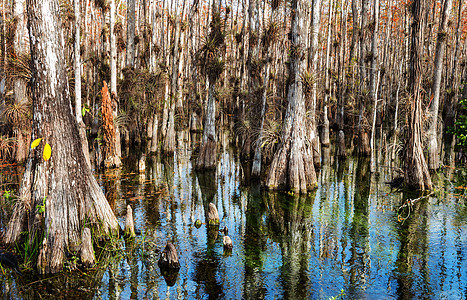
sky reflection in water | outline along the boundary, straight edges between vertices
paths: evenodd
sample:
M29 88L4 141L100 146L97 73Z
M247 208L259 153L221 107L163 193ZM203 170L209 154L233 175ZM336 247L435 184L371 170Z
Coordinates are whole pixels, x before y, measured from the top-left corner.
M127 159L128 168L122 172L114 171L99 175L98 179L118 215L120 224L124 226L127 204L133 207L136 227L144 233L133 242L121 242L125 249L120 258L113 261L103 275L94 298L115 299L222 299L326 299L340 294L342 289L347 299L387 299L402 298L465 299L467 295L467 210L464 199L458 199L452 195L453 189L447 182L443 200L433 196L417 204L409 219L398 223L397 209L402 202L402 193L392 191L384 182L391 179L383 167L379 177L370 174L368 162L354 159L338 162L327 153L324 157L317 191L307 196L265 193L258 187L242 187L243 170L231 149L224 149L215 172L195 173L190 160L190 152L185 149L179 151L170 159L151 158L146 165L146 173L142 175L135 174L136 162ZM159 254L167 241L173 241L178 251L181 267L173 286L168 286L157 265ZM227 227L234 246L231 254L225 253L222 244L223 233L208 234L205 214L209 202L216 203L220 217L220 228ZM9 284L7 292L4 280L2 296L17 295ZM198 218L204 224L198 229L193 225Z
M119 198L146 196L135 201L118 201L117 210L123 226L126 204L134 206L137 227L146 232L145 241L154 241L160 249L168 241L173 241L179 252L181 267L175 286L168 287L156 266L148 266L148 259L141 259L132 267L123 259L119 267L122 279L117 288L122 298L196 298L259 299L264 298L321 299L339 295L343 288L346 298L356 299L395 298L464 298L467 294L467 274L465 260L467 252L466 223L461 211L466 209L456 198L448 196L440 201L433 197L420 203L405 222L397 222L397 209L402 201L403 194L390 191L382 182L391 179L383 173L377 179L369 173L368 161L349 159L344 162L324 159L317 192L299 197L283 194L267 194L260 191L259 187L241 188L242 168L231 152L227 151L222 154L216 171L211 173L198 173L194 171L186 153L177 153L174 159L161 163L157 158L148 167L145 177L123 175ZM217 205L221 221L221 229L226 225L235 246L231 255L224 255L221 232L214 241L207 233L205 212L210 201ZM107 272L102 281L101 294L106 299L112 294ZM199 218L204 224L198 230L192 225ZM160 191L162 185L165 192L155 196L153 191ZM157 261L158 253L154 253L153 262Z

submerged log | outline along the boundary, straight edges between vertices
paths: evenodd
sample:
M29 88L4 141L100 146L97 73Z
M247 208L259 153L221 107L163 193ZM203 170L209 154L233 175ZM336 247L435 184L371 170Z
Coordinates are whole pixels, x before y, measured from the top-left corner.
M233 245L232 241L229 236L224 236L223 241L224 250L231 250L233 249Z
M208 224L211 225L219 225L219 217L217 209L214 203L209 203L208 210Z
M167 243L165 248L162 252L160 258L158 262L158 266L162 269L179 269L180 267L176 248L175 247L172 243L168 242Z
M124 235L127 237L134 238L135 236L135 232L133 216L132 209L130 205L127 205L127 211L125 224L125 228Z
M95 259L94 252L91 235L91 232L89 228L85 228L83 231L82 238L82 242L80 252L81 250L81 261L84 266L88 267L92 267L95 263Z

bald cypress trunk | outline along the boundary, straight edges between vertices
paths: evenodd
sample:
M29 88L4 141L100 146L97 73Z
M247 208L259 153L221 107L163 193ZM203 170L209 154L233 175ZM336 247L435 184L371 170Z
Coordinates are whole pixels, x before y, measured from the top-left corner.
M90 227L94 235L118 234L118 222L84 157L77 124L73 114L66 72L66 66L63 52L64 42L61 27L59 4L57 0L27 0L31 49L33 82L32 86L33 102L33 139L43 138L38 147L30 150L19 194L19 200L15 205L5 238L5 243L14 244L23 238L23 232L28 232L27 239L30 247L38 247L37 267L40 273L55 273L62 269L66 252L85 258L90 249L81 248L84 229ZM43 158L43 148L48 144L51 148L50 159Z
M305 0L293 0L291 8L293 12L292 17L291 30L290 63L289 67L290 79L287 98L288 104L281 135L281 144L275 154L267 177L266 184L267 188L275 190L289 189L299 193L304 193L317 187L317 180L313 162L312 145L306 141L307 131L305 124L305 107L303 91L303 85L301 77L305 68L305 50L302 45L306 45L307 34L304 30L306 26Z
M424 17L425 5L425 0L415 0L412 5L413 22L412 26L411 39L410 68L410 87L411 97L408 99L409 103L407 136L407 140L405 144L405 159L404 178L407 186L421 190L428 190L432 188L432 184L426 161L423 154L422 143L422 106L421 83L422 79L421 74L421 59L423 48L423 30L425 23Z

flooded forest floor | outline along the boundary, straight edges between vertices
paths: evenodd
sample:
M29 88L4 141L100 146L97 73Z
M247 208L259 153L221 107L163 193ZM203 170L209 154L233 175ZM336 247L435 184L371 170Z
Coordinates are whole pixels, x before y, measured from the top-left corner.
M410 204L408 200L421 197L385 184L394 180L390 165L380 162L377 173L370 173L369 160L350 157L340 161L331 148L323 148L317 191L301 197L288 193L266 193L259 185L245 182L245 167L240 162L237 150L226 143L221 145L216 169L211 172L196 172L193 167L191 136L185 132L178 132L178 138L184 140L184 148L178 148L173 157L147 156L145 172L138 173L139 151L127 150L121 169L99 172L95 175L120 223L124 227L127 204L133 208L136 229L142 233L132 240L119 240L117 248L95 251L100 263L87 271L75 269L73 264L67 265L62 273L46 277L36 274L26 260L32 251L22 254L22 276L5 268L0 275L0 299L38 299L64 297L86 299L277 299L327 299L334 297L349 299L437 298L442 299L461 299L467 297L467 221L466 188L461 179L466 177L465 170L447 168L434 175L435 191ZM2 234L8 223L8 218L22 174L22 167L2 162L0 180L2 190L0 219ZM178 273L163 274L156 263L167 241L171 241L177 248L181 267ZM207 208L210 202L216 204L220 218L220 228L227 227L234 250L225 252L222 241L224 232L207 230Z

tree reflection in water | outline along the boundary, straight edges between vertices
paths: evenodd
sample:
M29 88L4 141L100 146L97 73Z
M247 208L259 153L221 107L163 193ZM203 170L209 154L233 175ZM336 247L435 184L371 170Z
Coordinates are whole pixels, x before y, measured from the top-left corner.
M265 196L269 213L268 221L269 235L273 241L280 245L282 258L281 277L281 283L285 299L303 299L311 297L307 288L309 279L308 275L311 246L313 239L313 220L312 209L314 198L314 194L312 193L306 196L292 196L284 194L270 193Z
M467 208L466 199L455 196L455 179L440 181L440 189L445 192L420 202L413 208L409 220L397 223L397 209L408 196L392 190L383 183L392 179L389 169L381 168L379 177L370 174L368 160L339 159L330 148L324 148L318 188L315 193L300 197L283 193L267 193L249 182L236 154L228 145L229 138L220 137L218 164L216 170L209 172L193 172L189 145L190 136L184 133L177 136L179 141L187 144L170 157L154 156L148 158L146 173L140 176L136 171L138 153L134 153L135 159L127 158L122 169L97 175L109 201L123 226L127 204L133 207L136 227L144 232L132 242L120 240L120 249L100 258L103 263L102 267L83 273L77 271L44 278L25 271L26 276L18 277L10 272L0 278L1 285L0 298L21 298L32 299L65 296L82 298L127 299L131 298L144 299L326 299L339 294L342 288L347 299L443 298L448 299L462 299L467 297ZM172 241L177 249L181 267L177 277L166 281L156 262L167 241ZM223 233L207 229L206 211L210 201L218 207L221 228L227 227L234 246L231 255L224 256L222 241ZM198 218L202 224L199 228L193 225Z
M224 297L222 281L218 280L218 278L220 271L220 260L221 258L215 250L215 245L217 241L219 226L208 226L208 216L207 214L209 203L214 203L217 207L217 202L215 197L216 191L216 175L214 171L205 171L196 174L201 192L202 201L205 217L205 223L207 227L207 242L206 249L193 254L196 263L193 281L194 280L198 285L196 291L198 296L202 297L202 292L206 293L210 299L219 299ZM204 287L204 291L198 290L202 286Z
M369 254L370 249L369 240L369 205L370 181L369 160L361 158L358 162L356 170L353 207L354 205L352 223L350 229L350 233L351 255L347 263L350 268L349 278L346 284L346 294L353 299L360 299L365 298L365 291L369 284L371 268L371 262Z

